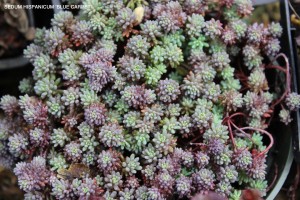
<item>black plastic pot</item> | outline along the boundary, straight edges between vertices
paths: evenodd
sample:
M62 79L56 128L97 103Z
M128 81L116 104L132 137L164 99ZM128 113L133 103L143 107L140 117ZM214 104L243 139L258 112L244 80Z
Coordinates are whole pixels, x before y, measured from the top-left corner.
M22 56L24 55L21 55L17 56L9 58L0 59L0 70L5 69L10 69L27 65L30 62L25 58ZM27 9L26 11L28 19L29 25L29 27L35 27L35 25L33 11L32 9ZM33 4L31 2L31 0L25 0L25 4L29 5Z
M300 133L299 129L300 125L300 120L299 112L293 113L294 120L288 127L281 123L276 123L276 122L271 125L270 132L274 135L275 143L268 156L268 172L267 179L270 184L273 180L275 171L277 171L278 175L277 179L275 181L274 186L269 192L266 198L268 200L273 200L276 196L282 187L287 177L289 172L295 155L296 161L300 162L300 151L299 153L300 145L299 143ZM293 91L297 92L300 87L300 81L298 81L300 77L300 72L296 66L296 61L294 52L296 52L292 35L292 30L290 24L290 15L288 3L288 0L281 0L281 22L284 31L281 43L282 51L288 56L290 64L293 77L292 81ZM10 63L15 67L19 66L23 66L27 64L27 61L21 56L18 58L14 58L6 62L9 64L5 65L8 67ZM270 3L275 1L273 0L256 0L255 4L258 5L265 3ZM61 4L60 0L51 0L52 5L57 5ZM40 13L36 13L36 19L42 20L38 17L45 16ZM17 88L11 84L7 84L5 88ZM3 64L0 59L0 70ZM54 10L54 12L58 12L60 10ZM274 166L278 166L276 170L275 170ZM49 17L49 23L51 18Z
M289 173L294 157L299 160L299 137L300 119L299 112L294 112L292 115L293 119L292 123L288 126L286 126L281 123L276 123L271 126L271 131L274 137L275 141L274 147L272 149L269 154L268 165L268 177L269 185L274 179L274 174L277 173L277 178L272 189L270 190L266 200L274 200L276 196L282 187ZM292 89L294 92L298 92L299 84L299 70L297 66L295 43L292 36L292 31L290 20L290 16L289 5L288 0L280 0L281 24L283 28L283 35L281 39L281 44L282 52L288 57L292 75Z
M52 18L55 11L51 10L41 10L27 9L26 12L28 17L29 23L29 27L37 28L48 27L50 26L51 18ZM29 64L29 61L21 55L17 55L19 56L12 57L10 58L0 59L0 70L7 70L25 66ZM26 5L47 5L51 4L55 5L55 1L58 1L56 0L46 0L41 2L41 1L30 0L26 0L24 1Z
M21 55L8 59L0 59L0 97L3 95L8 94L16 96L20 95L18 89L19 82L22 78L26 77L31 76L32 72L32 65ZM54 11L50 9L31 9L30 16L28 17L32 18L32 22L34 22L34 28L42 28L44 27L49 28L51 24L51 20L53 16ZM27 4L40 5L54 5L51 0L42 0L44 1L36 0L27 0Z

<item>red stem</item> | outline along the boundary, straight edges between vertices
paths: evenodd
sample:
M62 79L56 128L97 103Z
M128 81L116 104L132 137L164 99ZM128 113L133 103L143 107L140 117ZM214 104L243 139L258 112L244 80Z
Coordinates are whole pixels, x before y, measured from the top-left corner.
M281 102L282 102L285 97L289 94L291 89L290 86L291 82L290 73L290 68L288 58L283 53L279 53L275 58L271 63L272 63L278 59L279 57L283 57L283 58L285 61L286 65L286 69L280 66L270 65L265 66L266 69L276 69L281 71L285 73L286 75L286 86L285 91L280 98L275 101L271 106L273 108Z
M262 129L251 127L244 127L239 129L244 130L251 130L259 132L265 134L269 137L270 141L270 143L266 149L260 153L259 153L257 157L261 156L262 155L267 153L273 145L274 144L274 140L271 134L268 132Z
M241 112L238 112L233 114L229 116L227 115L229 115L228 112L226 116L223 120L222 123L223 123L227 120L229 120L236 116L242 116L247 117L247 115L246 114Z
M190 145L197 145L202 146L206 146L206 144L204 143L190 143Z
M200 135L196 137L191 140L190 143L193 143L194 142L202 136L203 135Z
M269 69L276 69L285 73L287 72L287 70L280 66L274 65L269 66L271 65L269 65L264 68Z
M261 156L262 155L267 153L273 145L274 144L274 140L271 134L268 132L262 129L251 127L246 127L240 128L236 125L229 119L228 121L230 125L231 124L235 128L241 132L245 135L247 136L248 134L243 130L251 130L259 132L266 134L269 138L270 139L270 143L266 149L260 153L259 153L257 157ZM251 140L253 143L252 139Z
M233 134L232 129L230 122L231 121L230 118L227 122L228 128L229 128L230 138L232 142L234 149L235 152L236 150L236 146Z
M246 114L241 112L236 112L238 113L235 113L230 116L229 115L229 119L230 119L236 116L242 116L247 117L247 115Z
M281 53L277 55L275 59L277 60L279 57L283 57L283 58L285 61L286 65L286 69L287 73L286 74L286 78L287 80L286 79L287 85L286 83L287 88L286 89L288 92L289 94L291 89L290 85L291 83L290 72L290 68L288 59L286 55L282 53Z
M293 184L289 187L288 192L288 196L291 200L295 200L296 198L295 199L296 195L296 190L297 190L299 185L300 171L300 166L298 163L297 165L297 169L296 176L295 176Z
M272 188L273 188L274 185L277 179L278 175L278 166L276 162L275 165L274 177L271 184L267 187L266 192L267 192Z
M226 116L223 120L223 124L227 119L227 124L229 131L229 135L233 145L235 151L236 149L236 145L232 129L231 125L232 121L231 123L231 118L235 117L236 116L241 116L241 115L246 117L246 114L245 114L241 112L236 112L238 113L235 113L230 116L228 116L229 114L227 113L227 118Z
M240 131L240 132L244 134L244 136L245 136L249 139L250 139L253 144L254 144L254 142L250 136L248 135L250 134L248 134L242 130L230 120L231 125L235 127L233 128L235 128Z

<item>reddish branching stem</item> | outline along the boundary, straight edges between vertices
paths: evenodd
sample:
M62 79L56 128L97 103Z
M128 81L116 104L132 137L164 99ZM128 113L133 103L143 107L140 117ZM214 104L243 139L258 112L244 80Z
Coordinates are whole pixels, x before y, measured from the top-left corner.
M206 144L204 143L190 143L190 145L195 145L202 146L206 146Z
M272 189L276 182L278 175L278 166L276 162L274 165L275 169L274 170L274 177L270 185L267 187L266 192L270 191L270 189Z
M270 65L272 66L267 66L264 68L269 69L276 69L285 73L287 72L287 70L280 66L274 65Z
M237 130L242 133L244 137L246 137L251 140L252 143L254 143L254 142L249 134L242 130L235 124L231 121L230 120L230 125L231 125Z
M230 123L230 119L228 119L227 124L229 131L230 138L232 142L234 149L235 152L236 150L236 146L233 134L232 128Z
M223 119L222 123L226 123L225 122L227 123L229 120L230 122L232 118L238 116L242 116L247 117L247 115L246 114L241 112L236 112L238 113L235 113L229 116L229 114L227 113L225 118Z
M241 112L236 112L238 113L235 113L229 116L228 112L227 115L223 120L223 124L224 123L226 122L229 130L229 135L233 145L234 149L235 150L236 150L236 146L234 137L231 125L232 122L231 119L236 116L242 116L246 117L246 114L245 114Z
M194 152L198 149L204 146L208 146L204 143L192 143L191 141L190 145L192 145L197 146L191 150L193 151Z
M247 117L247 115L246 114L241 112L236 112L238 113L235 113L230 116L229 115L229 119L231 119L236 116L242 116Z
M242 127L244 128L240 128L240 130L250 130L259 132L264 134L268 136L270 140L270 143L266 149L258 154L257 157L259 157L265 154L270 150L274 143L274 140L271 134L265 130L257 128L251 127Z
M270 143L266 149L258 154L257 157L261 156L267 153L273 145L274 144L274 140L271 134L265 130L259 128L249 127L244 127L240 128L231 120L233 117L240 116L247 117L246 113L238 112L231 115L226 117L223 120L223 124L226 120L229 131L230 134L229 134L235 150L236 148L233 132L232 130L232 126L237 130L247 137L253 142L252 140L245 131L246 130L256 131L257 132L262 133L268 136L270 140Z
M276 69L285 73L286 75L286 82L285 91L280 98L275 101L271 106L272 109L277 105L283 101L285 97L289 94L291 89L290 87L291 83L290 68L289 62L287 57L283 53L279 53L275 58L271 63L272 63L278 59L280 57L282 57L285 61L286 65L285 66L285 70L284 68L280 66L270 65L265 66L266 69Z
M288 192L288 195L289 199L294 200L296 199L296 191L299 185L300 173L300 166L298 163L297 165L297 169L296 176L295 176L293 184L289 187L287 194Z
M190 141L190 145L191 144L203 136L202 135L201 133L200 135L194 138Z

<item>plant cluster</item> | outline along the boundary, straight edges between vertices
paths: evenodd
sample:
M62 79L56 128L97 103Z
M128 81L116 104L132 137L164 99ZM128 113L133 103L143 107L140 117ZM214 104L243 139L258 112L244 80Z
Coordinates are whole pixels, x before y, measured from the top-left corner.
M280 46L278 38L283 33L279 23L249 25L242 18L251 15L253 8L250 0L223 0L219 1L189 0L168 1L144 0L115 1L82 0L84 6L77 17L68 11L59 12L53 17L51 29L38 29L33 45L29 45L24 53L34 66L32 77L23 79L18 87L23 95L18 98L8 95L1 97L0 106L6 115L0 122L0 163L11 168L18 177L19 187L26 192L25 199L47 199L51 197L57 199L126 199L153 200L190 198L196 194L212 191L232 200L238 200L245 188L257 189L263 197L266 192L266 155L273 143L272 135L266 131L277 105L281 105L280 118L286 125L291 121L290 112L300 106L300 95L291 92L289 67L287 59L285 67L278 66L275 60L285 55L279 54ZM274 70L285 77L285 87L276 94L269 85L265 74L265 70ZM262 140L264 135L269 138L267 147Z

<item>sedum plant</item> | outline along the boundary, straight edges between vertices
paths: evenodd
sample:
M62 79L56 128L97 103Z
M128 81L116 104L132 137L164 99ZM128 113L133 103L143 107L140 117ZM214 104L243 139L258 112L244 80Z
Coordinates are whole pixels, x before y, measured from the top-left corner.
M68 11L59 12L52 18L52 28L38 30L34 44L29 45L24 54L34 65L32 77L21 80L19 88L22 95L18 98L8 95L3 96L0 101L0 107L6 116L0 120L0 164L13 170L18 178L19 187L26 192L25 199L134 199L144 200L181 199L213 192L225 198L240 199L244 189L254 189L260 197L266 194L266 156L273 144L272 135L266 131L278 105L281 110L278 116L285 125L292 121L290 113L298 109L300 104L300 96L291 91L291 74L287 58L281 53L279 39L283 29L277 22L266 26L262 24L247 24L243 18L251 15L253 8L250 0L182 0L174 1L140 0L116 1L82 0L84 6L77 17ZM284 87L273 90L265 74L268 70L275 70L285 82ZM279 66L276 61L279 57L285 60L285 66ZM263 137L269 138L268 143L263 143Z

